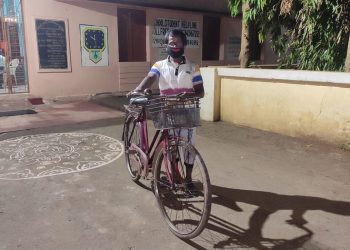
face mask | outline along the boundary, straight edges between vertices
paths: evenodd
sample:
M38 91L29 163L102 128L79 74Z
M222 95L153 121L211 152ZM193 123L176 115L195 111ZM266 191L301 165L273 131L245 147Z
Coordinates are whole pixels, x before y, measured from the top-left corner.
M184 48L172 48L168 46L166 50L168 55L172 57L173 58L180 58L184 53Z

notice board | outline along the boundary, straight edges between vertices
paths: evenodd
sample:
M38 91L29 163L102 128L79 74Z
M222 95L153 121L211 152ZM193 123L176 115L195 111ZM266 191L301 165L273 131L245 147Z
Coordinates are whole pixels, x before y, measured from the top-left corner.
M67 20L37 19L35 19L35 26L39 59L39 72L56 71L70 71L70 69L67 33Z

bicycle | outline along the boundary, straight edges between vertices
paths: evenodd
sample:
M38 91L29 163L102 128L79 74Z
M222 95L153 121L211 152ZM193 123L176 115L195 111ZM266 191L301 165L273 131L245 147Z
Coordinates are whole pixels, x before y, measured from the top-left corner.
M203 159L196 148L175 133L179 129L196 127L200 125L199 112L199 98L183 98L176 96L169 97L163 96L153 98L148 95L142 95L130 99L129 105L125 105L126 113L123 131L123 138L125 150L126 164L132 180L138 183L140 178L152 177L152 189L154 193L163 218L173 234L182 239L190 239L199 235L205 227L209 217L211 208L211 188L209 175ZM149 144L147 121L147 114L151 115L156 131L151 143Z

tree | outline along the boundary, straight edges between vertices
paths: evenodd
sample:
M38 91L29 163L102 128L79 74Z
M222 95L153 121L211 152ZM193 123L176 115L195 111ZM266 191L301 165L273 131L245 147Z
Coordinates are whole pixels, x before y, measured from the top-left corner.
M348 46L347 50L347 54L345 64L345 70L346 72L350 72L350 36L349 34Z
M249 4L250 8L243 15L243 22L247 23L252 22L258 25L260 43L266 39L267 35L271 35L273 49L278 53L279 59L279 67L284 68L288 68L295 64L298 69L319 70L330 70L337 71L345 69L345 62L349 40L350 30L350 0L240 0L228 0L232 16L236 16L242 3Z
M240 67L242 68L246 68L249 66L250 62L250 47L249 43L250 39L250 25L246 22L242 22L241 42L241 48L239 57L240 63ZM243 3L242 6L242 12L243 14L248 12L249 10L249 4L247 3Z

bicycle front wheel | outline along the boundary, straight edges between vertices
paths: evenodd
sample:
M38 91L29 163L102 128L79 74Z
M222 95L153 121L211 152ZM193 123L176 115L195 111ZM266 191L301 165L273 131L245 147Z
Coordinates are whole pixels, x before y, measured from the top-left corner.
M140 146L140 139L139 130L137 126L137 122L135 117L131 116L129 116L126 120L125 122L124 135L123 134L125 152L125 156L127 168L129 172L131 179L136 182L140 179L140 171L142 167L142 165L140 157L137 151L132 149L132 145Z
M190 144L181 140L174 140L169 142L166 150L162 150L161 143L157 151L154 172L154 189L156 198L162 215L170 229L176 236L182 239L190 239L199 235L204 229L209 217L211 208L211 190L210 181L207 169L201 156L197 150Z

